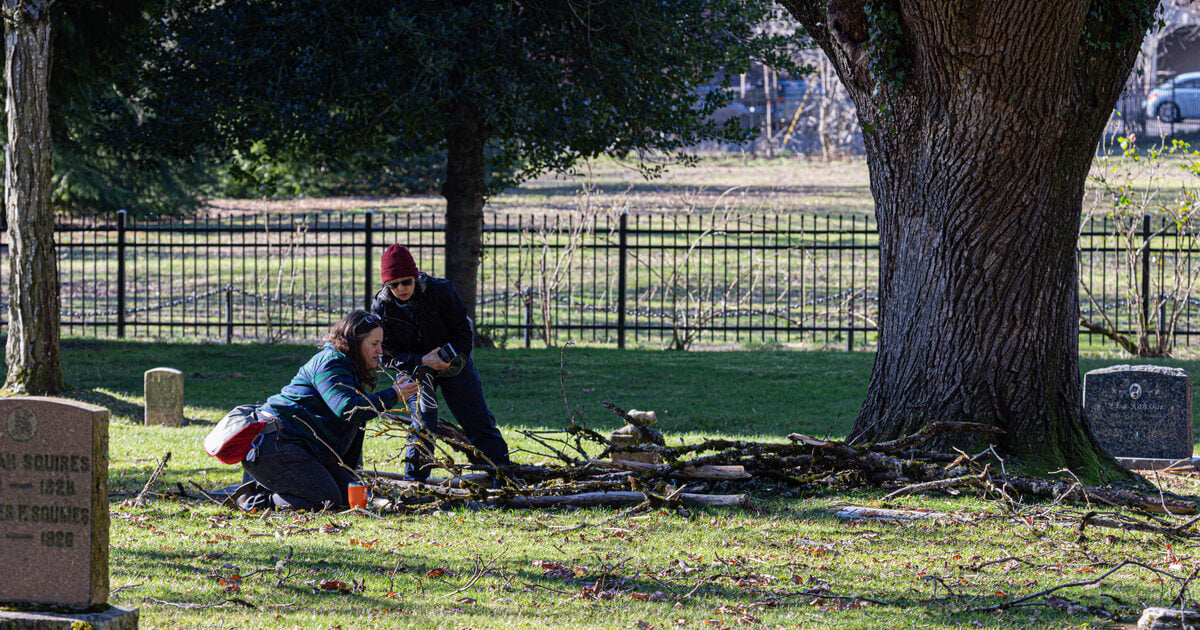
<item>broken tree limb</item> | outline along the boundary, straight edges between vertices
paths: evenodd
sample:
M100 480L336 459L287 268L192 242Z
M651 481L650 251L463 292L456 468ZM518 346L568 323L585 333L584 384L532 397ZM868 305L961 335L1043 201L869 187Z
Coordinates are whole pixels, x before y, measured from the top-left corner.
M986 475L986 470L983 475L968 475L909 485L898 489L884 496L881 500L884 504L891 499L901 496L937 489L941 489L966 485L980 485L981 481L981 477Z
M693 479L724 480L735 480L752 478L743 465L726 465L722 466L712 465L698 466L675 469L668 465L639 462L624 460L590 460L594 465L630 471L638 473L653 473L671 477Z
M432 486L441 486L455 488L460 488L467 484L481 484L489 482L490 476L484 473L476 473L452 477L444 479L430 479L420 483ZM354 471L362 477L376 477L384 479L416 483L408 475L376 470L364 470Z
M167 451L158 465L152 473L141 490L133 501L133 505L140 507L145 506L145 496L153 485L164 471L172 455L171 451Z
M1009 477L1003 480L1008 488L1022 494L1055 500L1067 500L1079 503L1100 503L1105 505L1140 509L1150 513L1197 514L1197 502L1178 499L1169 499L1165 497L1150 497L1126 490L1083 486L1076 483L1014 477Z
M459 488L452 488L440 485L427 484L415 481L389 478L380 476L373 480L381 485L403 491L412 490L424 494L429 494L449 498L468 499L474 496L471 491Z
M449 471L450 480L436 485L411 481L398 474L372 470L360 473L393 498L395 509L425 509L433 501L443 504L470 501L492 506L535 507L606 505L651 509L663 506L745 504L744 495L718 495L714 498L695 487L681 486L670 479L709 480L726 484L751 481L766 492L778 487L822 491L830 486L890 485L903 488L884 497L885 501L910 493L970 484L1014 504L1016 493L1058 501L1127 506L1146 511L1179 514L1195 514L1197 504L1175 497L1148 496L1125 490L1083 487L1077 484L1011 476L1003 469L1004 462L992 448L974 457L918 450L934 436L957 430L993 434L1001 431L989 425L961 422L937 422L908 437L875 444L853 444L794 433L784 443L717 439L668 447L664 443L619 445L576 421L562 431L531 431L546 453L528 451L543 463L499 466L462 464L440 456L436 463ZM604 461L604 454L615 451L659 454L666 464L622 460ZM474 448L447 435L436 442L469 455ZM608 402L605 406L641 429L645 421ZM982 461L985 456L997 459L1001 475L989 470ZM408 426L385 426L381 433L395 435ZM490 471L498 483L488 483L489 477L469 473ZM1106 526L1101 520L1090 525Z
M1078 529L1077 541L1085 540L1084 532L1088 526L1122 530L1127 531L1152 533L1175 537L1185 537L1189 535L1185 531L1192 521L1176 526L1167 526L1157 525L1133 519L1125 515L1117 513L1108 515L1094 511L1090 511L1081 518Z
M820 439L797 433L787 435L787 439L793 442L829 451L834 454L846 457L852 457L859 454L860 450L848 445L843 442Z
M913 449L927 442L938 435L950 432L967 432L991 434L1004 434L1003 430L995 426L977 423L965 422L937 421L929 424L920 429L917 433L891 441L865 445L863 447L869 450L882 453L888 453Z
M523 507L536 508L572 506L577 507L596 507L600 506L613 507L639 504L646 500L646 496L643 492L625 491L614 491L610 492L592 492L568 495L524 496L512 497L504 500L505 505L512 507ZM733 507L748 508L752 506L746 494L728 495L714 495L681 493L673 497L684 505L696 507L700 506L715 507Z

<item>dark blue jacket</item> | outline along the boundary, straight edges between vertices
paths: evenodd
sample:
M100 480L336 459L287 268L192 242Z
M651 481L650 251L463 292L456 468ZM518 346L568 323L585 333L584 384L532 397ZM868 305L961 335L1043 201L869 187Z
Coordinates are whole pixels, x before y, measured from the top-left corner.
M369 420L376 418L380 413L396 406L399 398L392 386L373 395L363 391L351 359L326 342L324 348L302 366L289 384L266 402L262 409L280 419L282 435L301 439L319 459L324 460L333 448L339 457L344 457L350 445Z

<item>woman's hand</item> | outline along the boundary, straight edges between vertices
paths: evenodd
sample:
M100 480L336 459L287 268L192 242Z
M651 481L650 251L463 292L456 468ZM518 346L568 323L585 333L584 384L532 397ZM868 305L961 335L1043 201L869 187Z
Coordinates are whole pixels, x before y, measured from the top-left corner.
M422 364L428 366L436 371L441 371L450 367L450 364L442 360L439 354L439 348L435 348L422 357Z
M417 394L418 390L418 384L403 376L401 378L393 383L393 388L401 399L407 399Z

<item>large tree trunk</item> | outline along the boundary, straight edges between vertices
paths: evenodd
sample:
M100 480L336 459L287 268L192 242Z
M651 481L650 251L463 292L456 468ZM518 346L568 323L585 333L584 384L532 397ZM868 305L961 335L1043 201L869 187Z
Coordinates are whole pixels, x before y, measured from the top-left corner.
M48 100L51 30L48 0L4 0L6 62L5 67L8 142L5 154L5 205L11 254L9 293L6 390L19 393L42 394L58 392L63 386L59 350L59 310L58 281L53 237L54 219L50 204L51 180L51 149Z
M446 131L447 151L447 169L442 191L447 203L445 233L446 278L451 281L467 308L468 313L474 318L477 292L477 273L482 253L483 211L486 190L484 164L484 149L487 133L482 111L473 103L459 101L453 108Z
M827 8L798 0L785 3L829 53L859 108L880 234L881 261L879 343L868 394L850 438L857 441L896 439L938 419L996 424L1007 432L998 441L1007 451L1045 468L1069 467L1090 478L1117 472L1114 461L1101 454L1081 414L1077 348L1079 312L1075 251L1084 183L1099 136L1136 55L1144 23L1130 1L1121 10L1078 0L1047 3L1036 0L924 0L871 3L872 10L899 16L894 53L883 53L877 28L870 43L862 0L831 0ZM891 71L881 69L888 61L900 61Z

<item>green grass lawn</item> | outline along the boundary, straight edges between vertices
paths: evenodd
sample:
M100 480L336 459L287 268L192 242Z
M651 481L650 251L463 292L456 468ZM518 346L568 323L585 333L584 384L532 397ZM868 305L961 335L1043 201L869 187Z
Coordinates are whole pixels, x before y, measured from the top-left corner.
M706 510L622 516L615 510L462 510L379 519L345 514L240 514L194 499L166 495L142 509L123 505L140 488L165 452L174 454L158 491L217 487L236 481L240 470L203 455L198 444L212 423L235 404L261 401L281 387L316 348L299 345L200 345L67 339L64 343L64 370L75 390L66 395L111 409L111 602L141 608L141 628L723 628L1097 628L1105 624L1100 608L1130 620L1145 606L1168 604L1197 563L1194 542L1094 527L1078 540L1078 509L1040 505L1008 510L979 498L904 498L894 505L942 510L947 518L913 522L845 521L827 512L837 503L876 504L883 493L829 490L794 496L766 483L749 487L759 512ZM760 351L675 353L567 347L560 350L480 350L477 359L491 406L515 448L531 446L516 433L519 429L564 427L570 413L602 432L619 426L600 401L657 411L668 442L722 436L776 441L792 431L842 438L850 428L866 387L873 355L866 353ZM184 370L187 427L142 427L142 372L158 365ZM1127 565L1097 585L1068 588L1003 613L962 613L1063 584L1093 579L1130 558L1169 575ZM401 445L382 439L369 442L367 460L386 462ZM1084 359L1084 370L1131 360ZM1200 375L1200 361L1166 361Z

